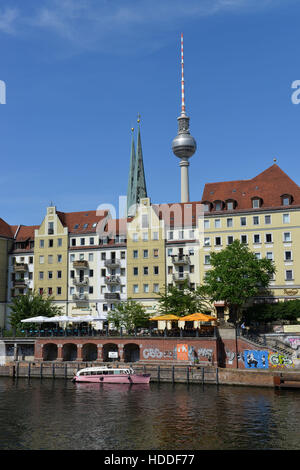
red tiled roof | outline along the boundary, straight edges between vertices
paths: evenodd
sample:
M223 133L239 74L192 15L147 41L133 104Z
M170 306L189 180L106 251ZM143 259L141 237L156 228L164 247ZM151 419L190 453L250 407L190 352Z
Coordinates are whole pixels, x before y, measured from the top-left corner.
M74 212L66 213L58 211L56 212L63 225L63 226L67 227L69 232L76 234L77 233L85 233L96 232L97 224L103 220L107 215L107 211L94 211L88 211Z
M0 219L0 236L2 237L9 238L13 238L14 234L13 229L12 231L12 226L11 226L5 222L1 217Z
M202 198L202 202L211 202L218 201L235 200L237 203L236 210L252 209L252 202L251 198L257 197L262 199L262 208L268 208L279 207L282 205L281 196L285 194L291 195L293 199L291 206L295 206L300 205L300 188L295 182L291 180L287 174L283 172L277 164L273 165L255 177L249 180L241 180L224 182L208 183L205 185Z
M34 238L34 231L40 227L37 225L34 226L20 226L15 239L18 242L20 242L28 240L33 240Z

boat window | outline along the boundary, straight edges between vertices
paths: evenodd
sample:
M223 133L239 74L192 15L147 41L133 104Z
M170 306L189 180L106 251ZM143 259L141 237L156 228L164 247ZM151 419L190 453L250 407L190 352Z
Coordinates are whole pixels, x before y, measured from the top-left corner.
M117 375L122 373L123 372L119 369L117 370L116 370L113 372Z

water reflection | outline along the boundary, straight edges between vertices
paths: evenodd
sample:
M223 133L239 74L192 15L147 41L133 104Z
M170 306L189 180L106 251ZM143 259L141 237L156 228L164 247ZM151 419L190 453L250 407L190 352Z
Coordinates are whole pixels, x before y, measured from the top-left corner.
M296 430L299 424L300 412L300 393L295 390L287 390L277 391L270 389L206 385L205 386L177 384L85 384L62 380L42 379L19 379L15 381L9 378L0 378L0 449L134 449L167 449L171 450L198 449L300 449L300 443Z

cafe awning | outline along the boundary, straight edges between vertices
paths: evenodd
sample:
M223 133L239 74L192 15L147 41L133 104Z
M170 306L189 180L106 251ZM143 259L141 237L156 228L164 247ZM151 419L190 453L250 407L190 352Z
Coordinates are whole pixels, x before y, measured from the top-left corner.
M21 320L22 323L41 323L45 322L50 321L48 317L40 316L36 316L38 317L33 317Z
M181 318L172 314L166 314L168 315L158 316L150 318L150 321L177 321Z
M200 321L205 322L216 321L217 319L215 317L211 316L201 313L194 313L180 318L181 321Z

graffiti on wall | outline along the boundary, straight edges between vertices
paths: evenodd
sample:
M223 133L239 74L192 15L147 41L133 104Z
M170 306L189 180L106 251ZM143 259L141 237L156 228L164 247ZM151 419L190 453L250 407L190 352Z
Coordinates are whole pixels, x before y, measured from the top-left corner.
M289 337L291 336L287 337L287 343L295 350L297 350L300 345L300 339L299 335L298 337Z
M269 357L269 351L265 350L245 350L244 353L244 360L245 368L249 368L254 369L252 368L261 369L268 369L269 365L268 355Z
M169 359L173 359L173 351L160 351L160 349L158 348L147 348L143 350L143 355L144 359Z
M294 364L292 359L282 354L276 353L271 353L269 356L269 361L271 366L274 367L294 367Z

